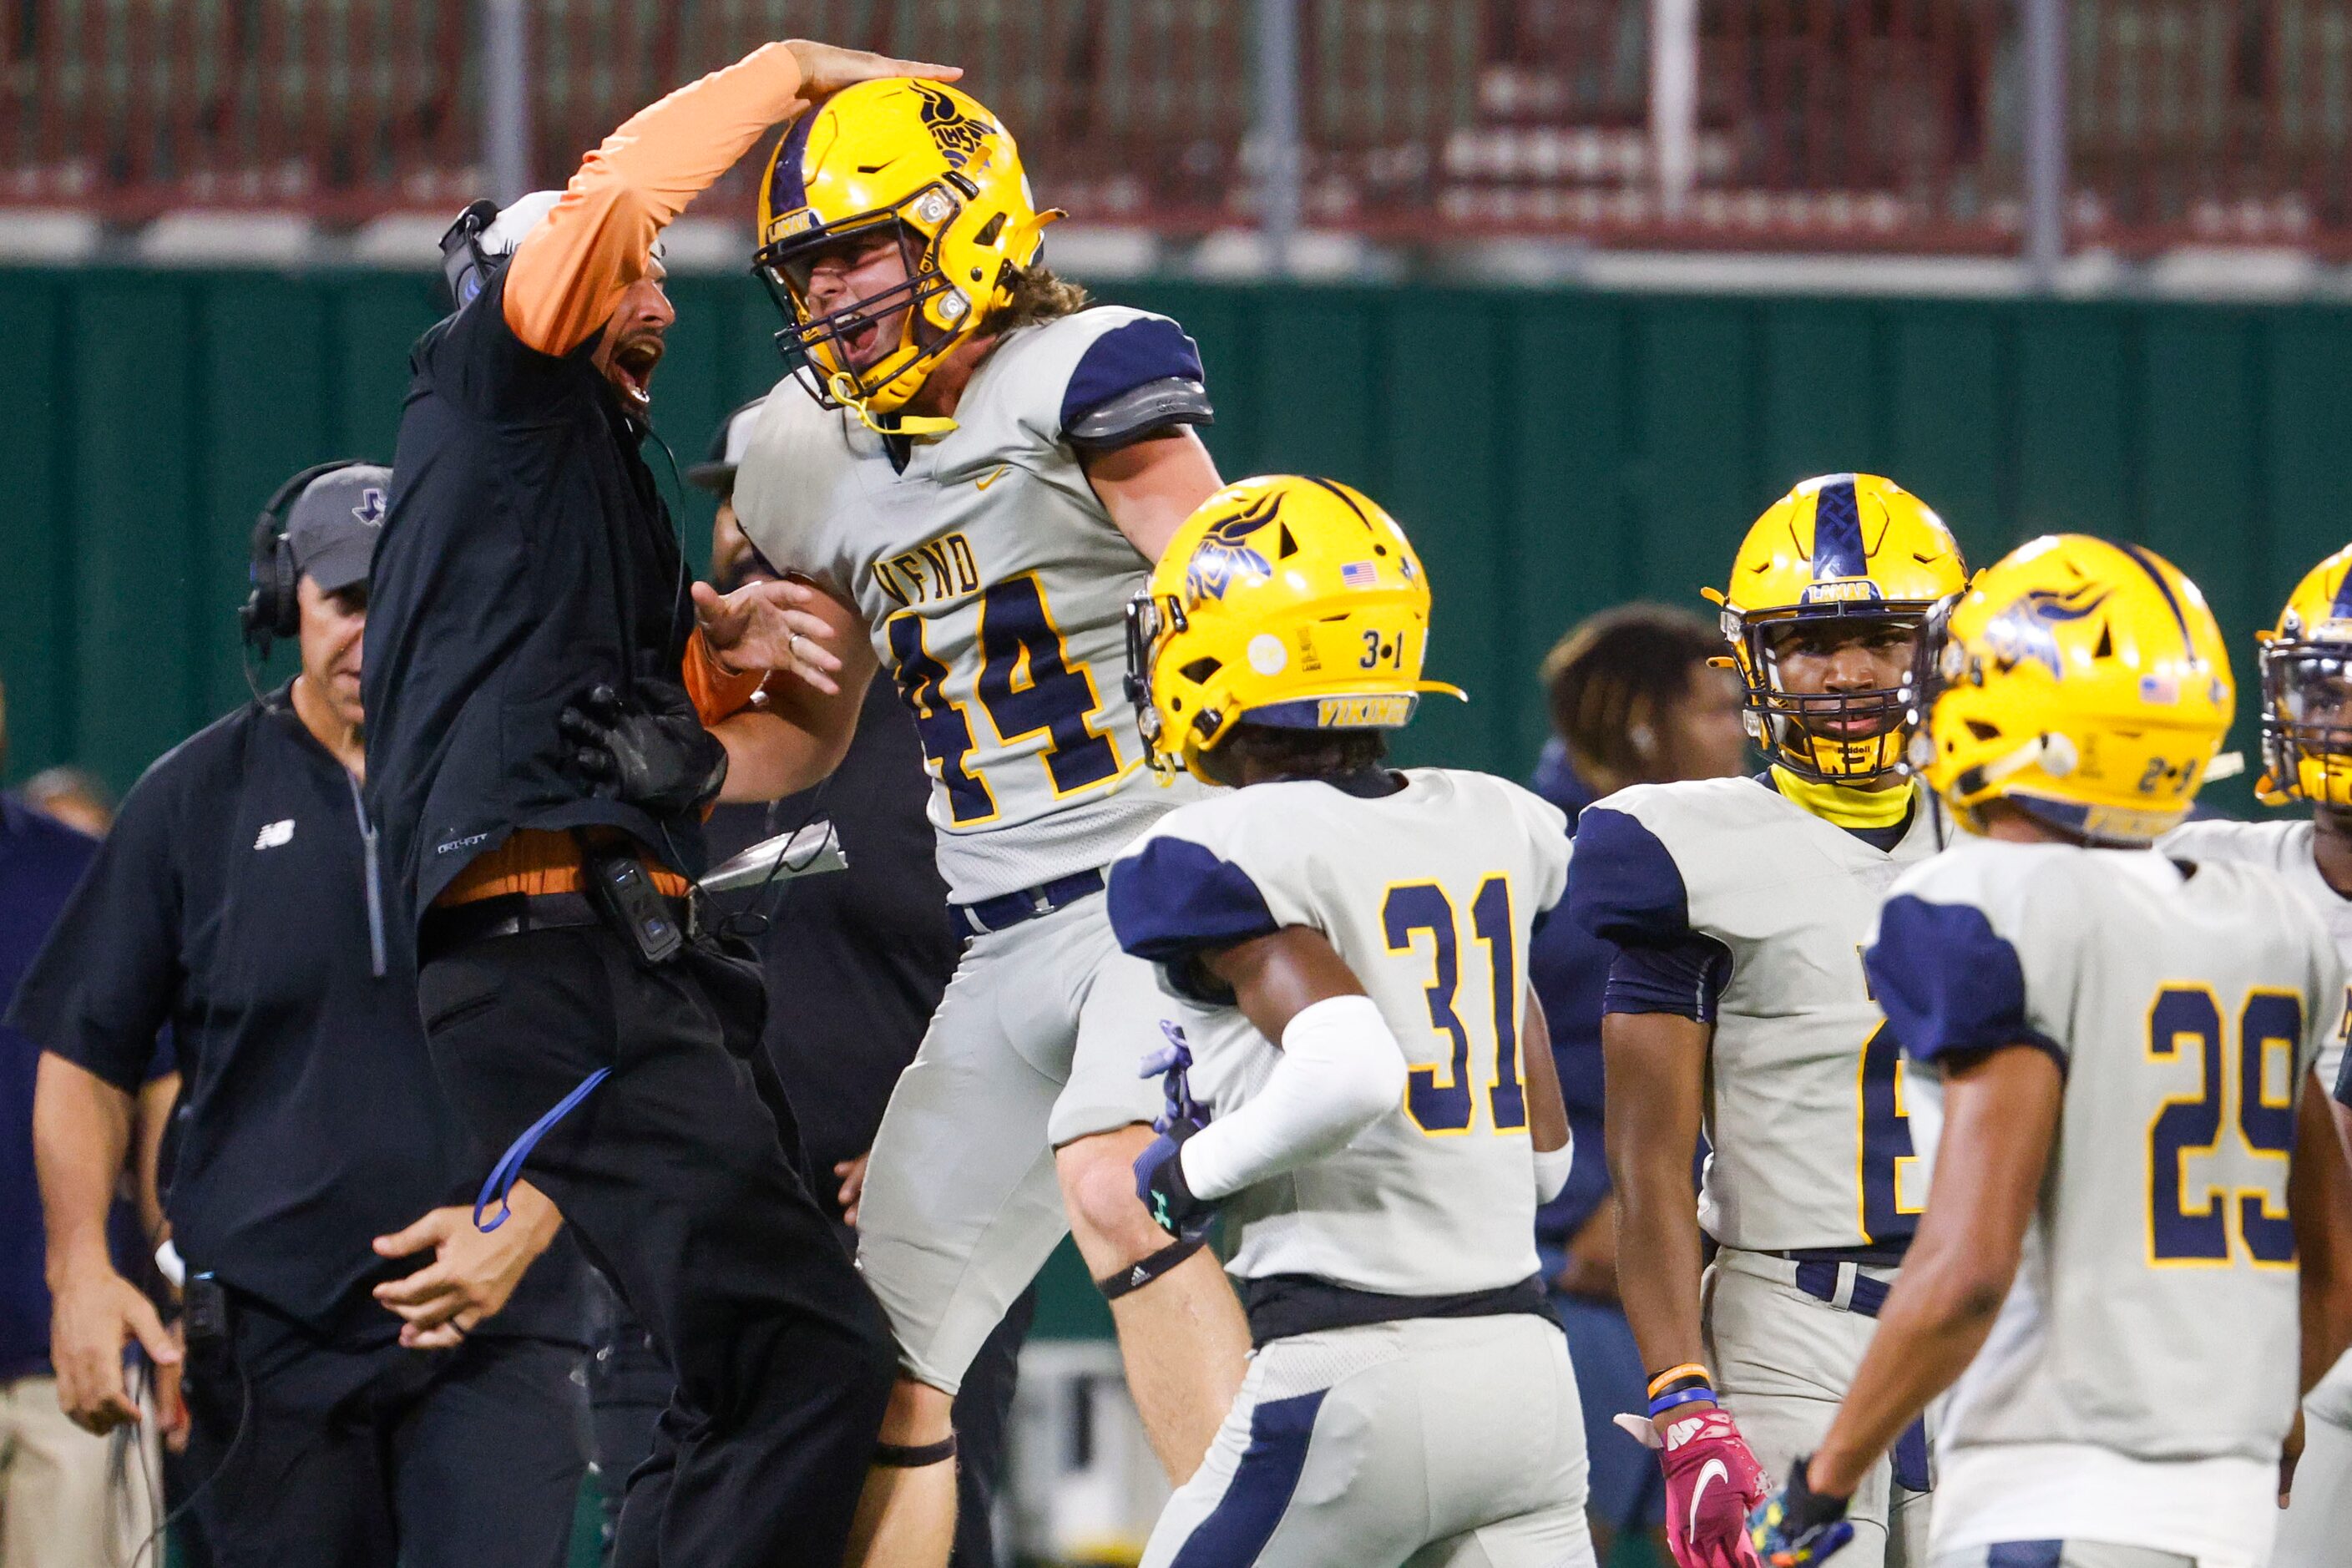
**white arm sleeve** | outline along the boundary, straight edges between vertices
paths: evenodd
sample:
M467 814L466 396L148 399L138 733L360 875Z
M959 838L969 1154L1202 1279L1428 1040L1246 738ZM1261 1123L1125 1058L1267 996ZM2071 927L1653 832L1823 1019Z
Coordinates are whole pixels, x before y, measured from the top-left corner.
M1573 1132L1559 1150L1548 1152L1537 1151L1533 1152L1534 1189L1538 1205L1549 1203L1563 1190L1571 1170L1575 1151Z
M1283 1032L1280 1059L1260 1092L1230 1115L1222 1116L1183 1143L1181 1157L1187 1186L1199 1198L1220 1198L1338 1150L1400 1102L1409 1076L1403 1052L1373 1001L1361 994L1326 998L1297 1013Z

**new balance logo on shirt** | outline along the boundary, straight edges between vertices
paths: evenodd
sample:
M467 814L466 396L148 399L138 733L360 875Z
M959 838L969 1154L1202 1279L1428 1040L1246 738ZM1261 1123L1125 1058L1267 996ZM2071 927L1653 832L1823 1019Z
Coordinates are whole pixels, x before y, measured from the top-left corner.
M289 843L295 829L295 819L287 818L266 824L260 829L253 845L257 851L283 846Z

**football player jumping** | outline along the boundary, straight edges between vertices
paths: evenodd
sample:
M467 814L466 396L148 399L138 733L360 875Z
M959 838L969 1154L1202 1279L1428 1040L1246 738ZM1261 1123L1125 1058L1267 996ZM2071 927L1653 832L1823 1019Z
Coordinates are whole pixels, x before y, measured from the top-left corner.
M1168 988L1168 1129L1136 1164L1136 1183L1171 1237L1194 1237L1219 1208L1258 1352L1206 1463L1176 1493L1146 1547L1145 1568L1350 1568L1356 1564L1521 1568L1590 1565L1583 1427L1564 1338L1545 1305L1532 1229L1536 1205L1563 1184L1570 1153L1568 1124L1524 957L1532 921L1561 895L1569 849L1559 812L1516 785L1476 772L1385 768L1384 731L1407 722L1423 691L1453 689L1421 679L1431 594L1403 531L1366 497L1328 481L1285 476L1245 480L1216 494L1175 537L1139 605L1130 664L1154 761L1233 788L1164 816L1112 870L1108 910L1125 949L1160 964Z
M2265 771L2257 791L2266 805L2309 802L2311 819L2250 824L2214 820L2185 823L2162 841L2167 852L2189 860L2242 860L2269 867L2304 897L2329 929L2347 964L2352 966L2352 546L2322 560L2298 584L2258 650ZM2324 1568L2339 1561L2352 1535L2352 1356L2337 1362L2305 1399L2305 1439L2273 1559L2276 1568ZM2344 1168L2334 1162L2312 1161L2304 1169L2331 1190L2295 1195L2295 1211L2328 1215L2338 1224L2335 1250L2352 1255L2352 1195L2342 1191ZM2326 1044L2315 1069L2323 1092L2300 1096L2298 1141L2332 1139L2326 1092L2339 1089L2345 1043L2340 1034Z
M1803 481L1755 521L1738 550L1721 604L1732 658L1745 683L1749 728L1771 764L1763 775L1628 787L1584 813L1575 844L1567 907L1582 927L1617 946L1602 1004L1608 1155L1619 1208L1620 1292L1653 1379L1648 1422L1632 1421L1660 1450L1668 1489L1667 1538L1680 1568L1728 1568L1746 1560L1745 1517L1775 1473L1819 1440L1861 1357L1924 1200L1899 1060L1862 971L1859 946L1888 884L1938 847L1935 815L1905 773L1905 683L1923 619L1967 581L1958 546L1934 511L1887 479L1843 473ZM1919 1563L1902 1548L1923 1541L1929 1468L1923 1429L1863 1478L1852 1512L1864 1561ZM1695 1202L1691 1167L1702 1123L1711 1149ZM1721 1248L1702 1278L1702 1231Z
M762 187L758 268L787 309L802 380L770 395L739 471L736 505L743 531L833 635L789 639L792 666L823 695L793 694L803 749L845 746L877 659L914 712L931 775L940 860L967 944L961 966L880 1126L860 1198L861 1265L897 1336L902 1367L861 1506L852 1560L944 1563L955 1515L951 1399L974 1352L1067 1229L1111 1301L1131 1389L1162 1463L1180 1482L1201 1461L1240 1384L1246 1325L1214 1258L1155 1226L1134 1194L1129 1164L1150 1142L1158 1093L1134 1068L1158 1035L1160 1004L1150 966L1119 952L1098 895L1118 849L1193 791L1151 788L1133 716L1118 691L1125 605L1177 527L1219 484L1193 426L1211 418L1197 349L1173 321L1134 310L1094 307L1040 265L1041 229L1059 214L1034 208L1014 142L991 112L958 90L927 82L853 87L801 117L780 141Z
M2296 1140L2312 1062L2336 1028L2346 973L2333 940L2304 898L2269 868L2151 847L2188 809L2230 725L2235 698L2220 629L2193 584L2153 552L2077 535L2037 539L1984 572L1930 638L1919 679L1930 744L1925 775L1969 832L1950 848L1903 875L1882 910L1864 963L1906 1060L1917 1065L1909 1101L1935 1175L1908 1258L1835 1422L1756 1521L1755 1547L1774 1568L1813 1563L1838 1548L1842 1510L1898 1433L1945 1389L1930 1562L1937 1568L2253 1568L2271 1560L2279 1459L2299 1395L2340 1351L2346 1260L2324 1243L2325 1217L2303 1203L2310 1163L2341 1162L2335 1139Z

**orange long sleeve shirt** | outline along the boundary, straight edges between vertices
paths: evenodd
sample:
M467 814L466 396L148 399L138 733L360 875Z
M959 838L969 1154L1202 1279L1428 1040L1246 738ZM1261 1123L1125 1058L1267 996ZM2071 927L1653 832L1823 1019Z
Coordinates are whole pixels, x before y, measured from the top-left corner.
M768 129L804 110L799 65L786 46L777 42L678 89L633 116L588 155L547 217L524 238L509 267L504 310L509 326L524 343L549 354L567 354L603 330L627 287L652 271L652 247L661 230L746 153Z

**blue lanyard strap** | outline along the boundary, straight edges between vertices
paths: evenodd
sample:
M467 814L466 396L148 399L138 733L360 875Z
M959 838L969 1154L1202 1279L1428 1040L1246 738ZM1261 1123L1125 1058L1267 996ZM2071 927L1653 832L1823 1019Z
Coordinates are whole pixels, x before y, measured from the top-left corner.
M473 1221L478 1230L485 1233L496 1230L510 1215L509 1194L531 1150L566 1115L574 1109L611 1074L611 1068L600 1068L592 1073L515 1140L493 1168L480 1190L473 1210ZM499 1209L496 1217L484 1224L483 1214L494 1202Z

